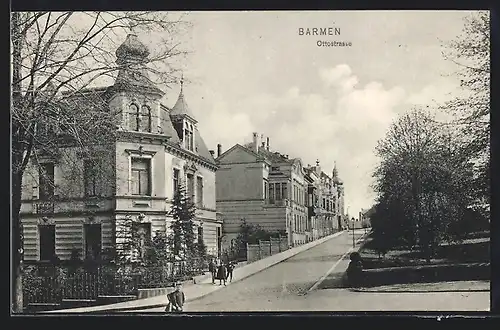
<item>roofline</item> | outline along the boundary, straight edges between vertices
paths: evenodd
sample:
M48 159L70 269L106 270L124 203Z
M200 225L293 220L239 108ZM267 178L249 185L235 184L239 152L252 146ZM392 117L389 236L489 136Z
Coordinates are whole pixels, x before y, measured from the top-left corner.
M217 161L218 160L222 157L229 153L231 151L238 147L243 149L247 152L257 157L257 160L263 156L261 155L256 153L252 150L238 143L237 143L218 156L215 160ZM271 162L264 157L264 162L270 165L273 162Z

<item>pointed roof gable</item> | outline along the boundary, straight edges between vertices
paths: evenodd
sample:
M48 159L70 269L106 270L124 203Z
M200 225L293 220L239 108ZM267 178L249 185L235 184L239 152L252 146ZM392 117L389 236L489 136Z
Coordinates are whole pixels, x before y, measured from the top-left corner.
M171 111L171 116L185 116L189 117L195 124L197 122L193 114L188 106L183 93L183 78L181 78L181 89L177 101Z
M231 156L234 152L238 151L242 151L247 155L253 157L253 161L263 160L262 159L261 155L258 154L254 152L254 151L239 144L235 144L235 145L224 152L217 158L217 162L219 162L223 161L225 157Z

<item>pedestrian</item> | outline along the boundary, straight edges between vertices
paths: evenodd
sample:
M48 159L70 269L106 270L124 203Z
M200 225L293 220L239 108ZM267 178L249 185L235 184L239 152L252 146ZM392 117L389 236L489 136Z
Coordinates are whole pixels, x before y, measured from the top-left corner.
M222 282L224 282L224 286L226 286L227 269L226 268L224 264L219 260L218 264L217 269L216 279L219 280L219 285L222 285Z
M227 267L227 272L226 281L228 278L231 283L233 275L234 265L232 261L229 261L227 264L226 269Z
M175 289L167 295L168 301L167 305L165 309L165 312L181 312L183 311L183 307L185 300L185 295L182 289L182 284L179 282L174 283L174 285Z
M347 269L347 277L349 282L352 287L359 287L362 283L363 269L363 265L361 256L358 252L354 252L350 254L350 262Z
M209 272L211 273L212 283L213 284L215 284L215 280L216 272L217 268L215 263L213 259L210 259L209 266Z

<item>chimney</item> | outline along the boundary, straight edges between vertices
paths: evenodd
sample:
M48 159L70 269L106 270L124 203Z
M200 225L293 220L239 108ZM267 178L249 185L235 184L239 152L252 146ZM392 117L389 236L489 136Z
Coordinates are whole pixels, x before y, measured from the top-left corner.
M212 156L213 158L214 156L214 150L209 150L209 151Z
M222 148L221 144L217 144L217 156L218 158L221 154L222 153L221 148Z
M262 149L263 148L265 148L265 142L261 142Z
M254 132L253 135L253 151L257 153L258 153L259 141L258 137L258 133L256 132Z
M266 148L267 146L267 151L269 151L269 137L267 137L267 143Z

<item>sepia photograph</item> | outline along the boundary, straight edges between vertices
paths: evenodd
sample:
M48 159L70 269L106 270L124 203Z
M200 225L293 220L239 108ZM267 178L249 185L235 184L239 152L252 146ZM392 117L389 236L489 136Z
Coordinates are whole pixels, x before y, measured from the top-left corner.
M312 11L41 11L10 13L11 261L11 315L186 315L199 312L490 312L490 11L453 10L344 10Z

